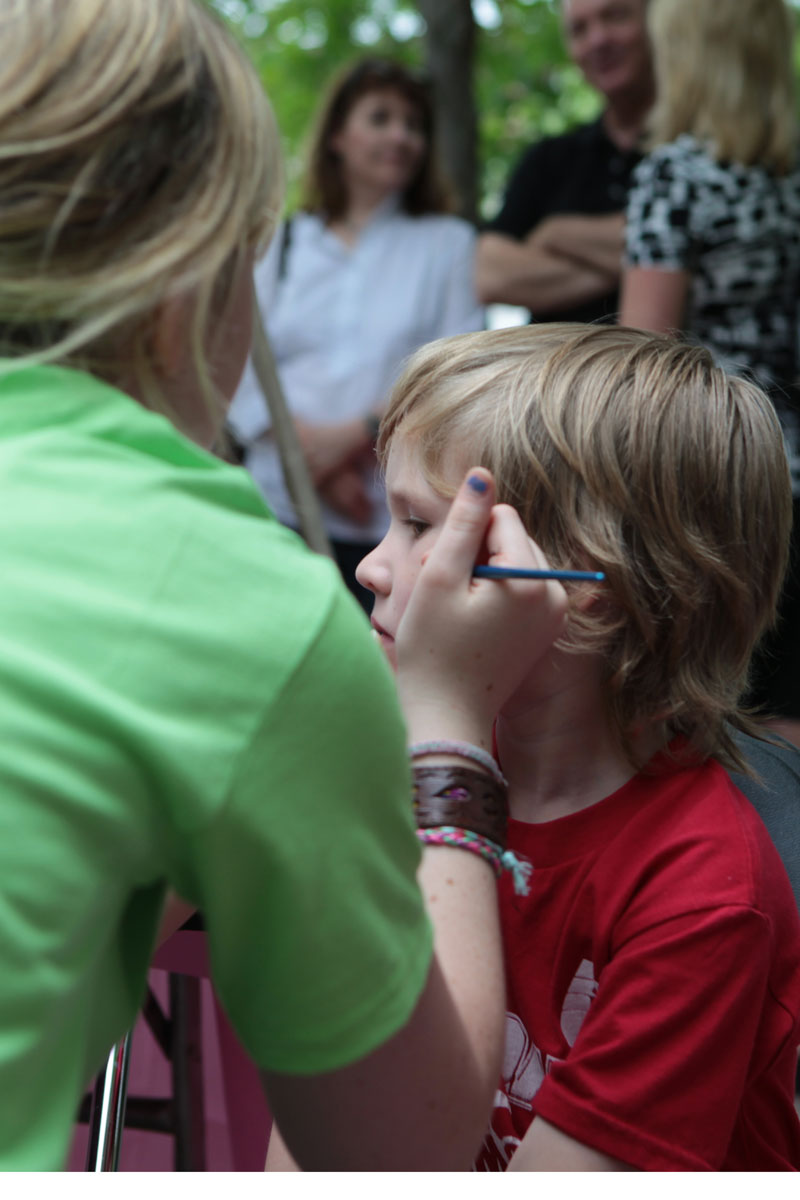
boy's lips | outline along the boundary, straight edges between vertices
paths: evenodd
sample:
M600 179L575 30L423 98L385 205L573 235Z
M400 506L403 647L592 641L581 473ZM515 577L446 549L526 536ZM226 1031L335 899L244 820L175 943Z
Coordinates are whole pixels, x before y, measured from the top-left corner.
M378 643L382 652L392 669L396 670L397 665L396 658L395 641L393 636L377 621L371 617L372 634Z

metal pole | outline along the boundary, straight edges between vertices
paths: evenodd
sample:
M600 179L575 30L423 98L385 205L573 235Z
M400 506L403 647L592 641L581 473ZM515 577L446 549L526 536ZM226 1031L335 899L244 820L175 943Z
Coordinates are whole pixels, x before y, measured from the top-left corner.
M98 1076L92 1100L89 1128L89 1141L86 1164L86 1172L116 1172L118 1168L127 1096L127 1084L130 1054L131 1036L129 1032L123 1040L112 1047L103 1074Z
M259 310L257 301L254 295L252 355L254 370L271 416L273 433L279 452L287 488L295 509L302 534L309 547L316 552L333 557L332 549L323 522L320 502L312 481L283 392L277 372L274 359Z

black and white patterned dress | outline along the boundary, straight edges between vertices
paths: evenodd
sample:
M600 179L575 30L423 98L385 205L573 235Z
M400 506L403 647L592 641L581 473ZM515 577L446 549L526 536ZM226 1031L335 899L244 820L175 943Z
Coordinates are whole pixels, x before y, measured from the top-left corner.
M629 265L684 270L692 276L683 330L693 340L707 346L726 369L754 376L772 395L783 425L792 474L794 495L800 497L800 413L780 396L780 386L793 383L798 377L798 301L800 290L800 167L781 177L758 166L747 167L715 160L703 143L686 133L673 142L657 148L637 166L628 202L626 243Z
M761 643L754 658L747 702L775 715L800 720L800 407L796 401L800 358L799 334L800 254L800 166L780 177L758 166L749 167L717 161L700 140L684 134L671 143L657 148L637 166L628 200L626 242L628 263L633 266L683 270L692 277L683 325L685 336L708 347L722 367L753 377L769 391L781 421L792 478L795 515L790 564L779 607L779 625Z

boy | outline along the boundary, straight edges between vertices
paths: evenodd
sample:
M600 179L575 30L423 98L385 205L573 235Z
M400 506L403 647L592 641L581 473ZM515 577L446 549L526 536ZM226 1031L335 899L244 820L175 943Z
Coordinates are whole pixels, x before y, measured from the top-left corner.
M745 766L731 730L754 730L738 707L753 646L771 622L785 564L790 514L789 480L779 425L768 400L756 387L717 369L707 351L629 329L552 325L468 335L435 343L414 355L395 389L380 437L392 520L386 539L360 564L359 578L375 595L372 624L390 659L407 599L436 539L465 465L476 462L493 472L500 501L512 504L553 567L601 569L605 583L573 585L567 631L502 708L495 730L496 754L510 786L509 846L534 866L528 896L516 895L506 875L499 882L507 975L506 1047L503 1080L477 1169L791 1170L800 1167L800 1126L792 1103L800 1020L800 922L783 866L759 818L725 771Z

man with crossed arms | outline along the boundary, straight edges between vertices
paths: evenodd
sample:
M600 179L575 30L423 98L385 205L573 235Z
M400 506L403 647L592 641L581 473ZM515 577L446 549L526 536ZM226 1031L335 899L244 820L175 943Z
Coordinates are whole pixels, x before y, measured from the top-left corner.
M611 321L616 317L623 242L624 212L632 171L640 159L639 138L654 97L653 73L646 24L646 0L562 0L564 31L569 53L588 81L605 98L606 106L600 118L560 136L543 139L526 150L511 179L502 209L479 238L475 283L482 302L518 305L529 308L533 320Z

